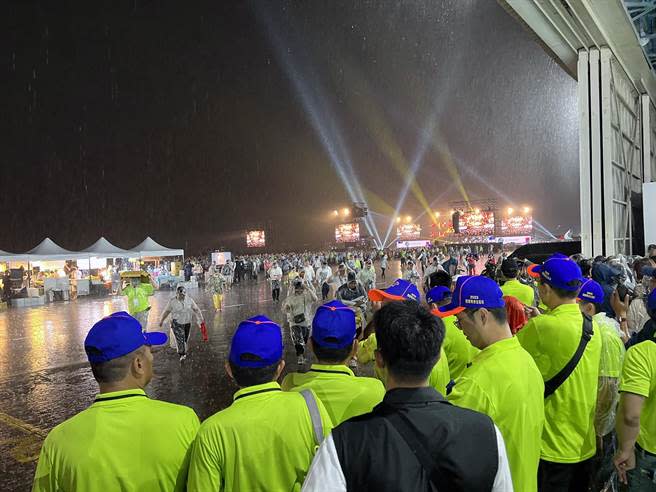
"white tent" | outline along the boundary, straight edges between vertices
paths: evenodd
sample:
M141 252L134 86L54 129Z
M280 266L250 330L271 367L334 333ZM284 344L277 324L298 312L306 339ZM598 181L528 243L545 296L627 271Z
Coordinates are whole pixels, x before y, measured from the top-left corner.
M132 254L136 254L140 257L161 257L184 256L184 250L180 249L174 249L165 247L159 244L149 237L147 237L142 243L129 250Z
M11 253L1 250L0 251L0 262L19 261L27 261L28 259L27 255L17 254Z
M30 261L68 260L71 260L79 258L87 258L88 254L67 250L54 243L50 238L46 238L38 245L29 251L24 255L19 255Z
M101 237L93 244L81 251L91 257L108 258L125 258L130 257L133 253L118 247L109 242L105 237Z

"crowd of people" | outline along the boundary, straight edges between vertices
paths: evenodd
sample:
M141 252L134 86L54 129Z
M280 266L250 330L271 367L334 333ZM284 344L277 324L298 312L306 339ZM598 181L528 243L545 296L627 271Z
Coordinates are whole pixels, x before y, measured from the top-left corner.
M482 252L423 250L403 254L401 277L377 289L375 263L384 276L391 252L312 253L239 258L234 264L252 262L270 283L273 302L280 303L298 359L298 368L280 380L285 368L283 326L260 314L240 322L233 335L225 367L226 375L239 386L232 404L201 423L190 408L147 398L144 389L152 377L152 346L167 344L166 333L143 331L138 318L121 311L96 322L85 339L85 349L100 392L92 406L51 430L43 445L32 490L302 490L315 491L372 490L545 491L656 490L656 246L651 245L646 258L586 258L555 254L539 265L491 254L480 276L476 271ZM218 311L231 274L224 266L210 265L207 285ZM160 327L169 315L178 321L174 335L179 345L188 339L187 329L173 313L194 307L180 289L161 317ZM375 377L356 377L351 367L373 364ZM304 370L310 352L316 362Z

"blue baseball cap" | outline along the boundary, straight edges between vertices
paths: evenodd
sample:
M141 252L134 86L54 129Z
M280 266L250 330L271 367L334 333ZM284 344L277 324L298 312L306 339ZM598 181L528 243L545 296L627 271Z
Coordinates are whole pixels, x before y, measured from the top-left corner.
M385 289L372 289L368 291L368 296L371 301L396 300L411 300L419 302L420 296L418 289L413 283L403 279L397 279L392 285Z
M581 270L577 263L564 254L556 253L544 262L544 263L529 267L528 272L533 277L542 279L546 283L553 287L562 289L568 291L575 291L579 289L584 281Z
M279 362L283 354L282 332L280 326L265 316L258 315L241 322L238 326L233 336L229 356L229 361L238 366L256 368L266 367ZM248 360L242 357L246 354L256 356L257 360Z
M652 277L656 278L656 267L643 267L641 271L642 275L645 276Z
M656 311L656 289L653 289L649 295L647 301L647 307L651 312L651 310Z
M313 342L321 347L333 349L341 349L351 344L356 336L356 327L355 312L350 308L337 300L335 300L318 307L312 322L312 336Z
M597 304L603 303L604 299L604 293L603 289L599 283L592 279L588 279L588 280L584 282L578 295L579 300L585 301Z
M429 304L442 302L446 299L452 297L452 292L448 287L444 286L437 286L430 289L426 294L426 302Z
M498 284L490 278L483 276L462 276L458 278L452 297L451 303L437 309L441 313L457 314L467 309L476 309L480 308L495 309L504 307L505 303L503 299L503 294Z
M126 355L145 345L149 346L165 344L168 339L167 334L160 332L143 332L140 322L126 312L122 311L111 314L95 323L86 336L84 346L89 362L96 364L106 362Z

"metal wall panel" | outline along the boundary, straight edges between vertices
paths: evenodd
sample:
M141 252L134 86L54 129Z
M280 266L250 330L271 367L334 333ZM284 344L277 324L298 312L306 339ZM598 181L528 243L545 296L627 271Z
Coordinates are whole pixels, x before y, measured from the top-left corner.
M639 93L609 49L602 47L600 63L602 156L601 168L603 176L603 192L605 255L630 254L632 250L631 238L632 230L631 192L641 194L642 167L641 97Z

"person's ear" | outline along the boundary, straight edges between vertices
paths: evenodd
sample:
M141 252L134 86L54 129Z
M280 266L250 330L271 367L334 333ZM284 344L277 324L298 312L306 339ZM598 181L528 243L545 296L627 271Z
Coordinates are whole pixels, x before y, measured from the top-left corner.
M376 366L380 369L384 369L385 367L385 363L383 358L379 350L377 348L374 353Z
M141 351L137 353L132 361L131 368L133 375L138 379L139 377L144 375L145 371L145 354Z
M283 371L285 366L285 362L284 359L281 359L276 370L274 381L277 381L280 377Z
M227 374L231 380L235 381L233 374L232 369L228 361L226 361L224 365L224 368Z

